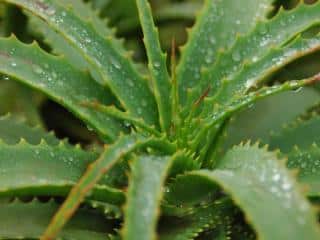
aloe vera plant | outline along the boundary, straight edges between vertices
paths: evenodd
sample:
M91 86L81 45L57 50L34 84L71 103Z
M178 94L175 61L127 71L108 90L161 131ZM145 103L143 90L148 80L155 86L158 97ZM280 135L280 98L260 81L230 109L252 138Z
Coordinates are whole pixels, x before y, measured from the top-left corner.
M319 97L317 84L320 80L319 74L288 81L275 80L275 74L296 60L317 52L320 48L320 36L314 27L320 24L320 2L309 5L301 3L291 10L274 10L274 0L205 0L179 56L172 45L171 59L163 52L148 0L124 1L94 1L87 3L77 0L0 0L3 5L20 8L28 19L29 28L43 35L43 44L23 42L13 35L0 38L0 73L7 79L21 83L45 95L68 110L96 133L101 143L93 143L91 148L84 148L59 139L52 132L47 132L41 127L32 127L10 114L0 117L0 239L113 239L136 240L243 239L320 239L318 202L320 198ZM118 13L103 8L109 4L116 6L122 2L136 7L143 34L143 40L148 61L147 67L137 64L105 20L93 7L103 9L105 15ZM135 21L130 18L120 20L120 27L135 25ZM185 1L179 15L188 7L193 1ZM131 11L123 8L123 17ZM168 7L166 16L173 16Z

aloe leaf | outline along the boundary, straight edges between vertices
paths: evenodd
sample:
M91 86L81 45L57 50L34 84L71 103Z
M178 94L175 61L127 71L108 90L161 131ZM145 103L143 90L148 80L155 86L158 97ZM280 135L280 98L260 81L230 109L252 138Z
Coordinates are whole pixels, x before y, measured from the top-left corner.
M21 120L16 119L13 115L7 114L7 115L0 117L0 138L4 141L9 144L15 144L19 142L23 138L28 142L32 144L39 144L43 138L49 145L58 145L59 141L52 132L50 133L45 132L42 128L38 127L31 127Z
M166 193L164 198L165 202L171 206L176 206L186 208L191 208L196 205L204 202L209 199L214 197L215 195L218 196L218 192L219 190L215 183L207 181L201 177L192 175L185 173L185 174L177 176L167 187Z
M88 65L86 59L70 44L60 35L50 28L48 28L46 22L29 14L30 31L39 31L43 36L46 43L50 45L55 53L61 54L65 56L69 61L73 65L78 68L89 68L93 75L97 80L101 82L101 78L97 72L92 68ZM122 45L121 41L115 38L113 29L107 28L107 21L102 19L98 16L98 12L92 9L91 2L85 3L82 1L67 0L63 3L72 9L73 9L74 13L80 18L84 21L90 21L94 29L103 37L108 37L119 51L120 49L124 53L126 52Z
M202 6L202 4L199 0L195 2L193 1L191 2L166 2L159 4L152 2L155 6L153 9L153 17L156 23L160 23L168 21L187 20L194 20L196 14ZM128 18L123 18L118 20L120 21L116 23L117 29L119 34L124 34L133 31L139 27L139 20L135 17Z
M239 94L243 94L249 90L250 88L262 83L262 81L266 79L271 76L277 71L289 63L299 58L309 54L316 51L320 49L320 38L319 36L309 39L304 39L299 35L293 42L288 45L284 47L274 48L269 49L267 54L259 59L255 59L252 63L245 64L241 70L230 79L226 79L226 84L222 84L220 89L215 98L215 102L221 103L229 100L235 95Z
M296 145L303 149L309 147L313 143L320 143L320 116L317 115L307 120L302 120L300 119L286 126L280 131L271 135L270 140L270 148L280 148L281 152L286 153L290 152L295 145Z
M159 40L158 32L155 26L153 21L151 9L149 3L145 0L135 0L139 11L139 15L144 35L144 43L146 48L149 61L149 71L150 69L153 88L159 111L160 125L164 131L168 131L170 127L171 123L171 101L170 94L171 88L170 83L170 79L167 67L166 59L166 55L162 52Z
M320 233L315 212L311 208L288 171L285 166L285 162L278 159L275 153L268 152L266 149L260 149L257 145L253 146L247 145L234 147L221 159L216 169L212 171L204 170L196 171L190 174L201 176L209 181L213 181L222 186L225 191L230 194L237 205L244 211L246 218L256 231L259 238L264 239L319 239ZM273 230L275 225L282 226L275 231Z
M139 156L134 162L132 166L132 177L129 186L127 204L125 212L125 220L123 230L123 240L149 240L156 239L156 225L159 214L160 202L163 194L162 189L172 161L172 158L164 156Z
M115 107L113 106L107 106L100 104L96 102L89 102L87 103L83 103L83 105L96 110L104 113L109 116L111 116L117 119L124 121L128 128L129 127L131 123L132 124L136 127L140 128L156 136L161 136L161 133L156 129L152 126L145 124L145 122L140 119L133 117L126 112L121 111Z
M0 71L16 79L21 82L41 91L71 111L81 119L98 131L102 137L106 138L115 139L121 130L119 123L104 114L99 113L87 108L81 106L81 102L98 101L105 104L109 103L103 87L91 79L89 75L75 69L70 65L61 57L56 57L48 54L41 50L38 45L34 44L30 45L26 45L13 38L6 39L0 39L0 60L1 64Z
M298 147L294 147L292 151L287 154L288 158L287 165L289 169L299 169L298 176L298 181L307 186L307 195L310 197L320 197L320 147L315 143L310 146L303 148Z
M250 108L236 115L230 123L226 132L227 136L223 148L226 149L243 141L251 140L254 141L260 140L264 143L269 143L270 139L270 131L276 133L281 131L283 125L293 121L303 112L319 100L319 95L316 90L309 88L304 88L295 92L284 92L280 94L269 97L255 104ZM287 114L283 114L284 111Z
M219 106L210 114L208 118L202 120L203 126L200 131L196 130L198 119L194 119L192 127L195 129L196 139L195 135L191 135L189 144L192 144L193 147L198 146L201 142L201 141L207 134L210 129L216 129L220 127L222 121L229 117L236 112L245 108L256 102L256 101L281 92L298 89L306 85L313 84L319 81L320 74L315 76L309 79L297 81L290 81L278 86L266 87L238 98L234 99L231 103L227 103L226 106ZM210 102L212 100L208 99L206 100Z
M167 218L163 220L167 225L161 225L159 230L160 234L159 240L188 240L193 239L197 236L202 232L209 229L215 229L222 226L226 227L231 224L232 217L236 212L229 200L218 200L207 206L202 206L197 208L191 213L187 215L182 218Z
M146 138L139 135L128 135L119 138L114 144L106 148L105 150L97 160L89 166L87 170L76 185L74 186L69 195L61 207L52 220L44 234L42 239L53 239L56 235L67 222L87 195L88 195L95 185L110 168L121 159L135 150L146 146L158 149L171 153L175 150L175 146L172 145L163 140L159 140L151 138Z
M9 112L21 119L25 119L30 125L34 126L38 125L43 126L42 119L40 115L39 106L42 102L43 98L35 91L17 82L13 81L12 82L8 76L2 76L2 80L0 80L0 116L9 113Z
M16 200L14 202L0 205L0 239L39 239L43 231L49 222L51 217L57 209L59 205L52 200L46 203L42 203L36 200L28 203L24 203ZM71 221L69 225L60 233L59 238L69 240L75 239L84 240L98 240L109 239L108 235L112 230L110 222L101 215L93 211L81 209L78 212Z
M309 6L302 3L297 7L290 11L282 11L276 16L270 20L263 21L256 25L253 31L248 34L238 39L231 49L221 54L218 58L215 64L211 67L203 74L202 81L203 86L210 84L212 90L209 95L214 95L221 88L222 80L227 79L231 80L230 84L237 84L235 83L231 83L234 75L241 70L245 62L254 62L258 60L266 54L266 49L270 49L271 53L273 48L280 48L286 44L291 39L300 33L314 25L319 23L320 9L320 3ZM220 98L225 96L219 95Z
M204 7L195 24L189 37L189 40L182 53L181 61L178 67L178 75L177 73L181 104L184 105L187 98L187 89L194 87L198 84L201 77L201 71L203 67L208 67L215 61L215 57L219 51L224 48L228 48L235 42L237 33L245 33L251 29L259 18L264 18L270 9L270 5L274 0L267 0L257 1L253 0L239 1L234 0L216 1L206 0Z
M123 55L115 48L110 39L101 37L96 31L91 24L82 20L70 9L57 3L57 1L51 0L45 0L39 3L38 1L14 0L5 0L9 3L15 4L31 12L45 21L53 29L67 40L70 44L76 48L87 61L91 67L95 69L101 76L104 84L108 86L128 112L134 116L143 118L148 124L157 126L157 109L153 95L146 82L141 78L128 59L128 57Z
M43 141L38 145L31 145L23 140L15 145L9 145L4 143L0 143L0 183L0 196L67 196L69 191L77 182L85 171L87 166L97 158L98 154L94 152L86 152L78 148L73 148L66 146L62 142L56 146L50 146ZM94 187L92 194L88 198L95 200L118 204L124 202L124 197L121 191L108 187L102 184L99 184Z

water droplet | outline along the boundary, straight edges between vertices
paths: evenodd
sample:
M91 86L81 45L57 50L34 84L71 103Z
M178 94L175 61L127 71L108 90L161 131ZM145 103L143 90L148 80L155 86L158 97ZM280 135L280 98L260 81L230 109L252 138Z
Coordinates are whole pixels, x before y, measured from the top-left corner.
M295 88L294 92L300 92L303 88L304 87L300 87L296 89Z
M276 174L272 177L273 181L277 181L280 180L280 174L276 173L278 174Z
M209 40L211 44L215 44L216 42L216 40L212 35Z
M241 56L239 52L237 51L235 51L234 53L233 51L232 58L234 61L240 61L241 60Z
M154 68L155 66L156 68L160 67L160 63L159 62L155 62L154 64Z
M267 26L264 25L266 24L264 24L260 25L260 27L259 32L264 35L265 34L268 32Z
M292 185L288 182L286 182L282 184L282 188L285 190L287 190L291 189Z
M254 63L258 61L258 57L256 56L255 55L252 59L252 63L253 61Z
M87 43L91 43L91 39L89 38L85 38L85 42Z
M12 62L11 65L12 67L16 67L18 65L14 62Z
M38 74L39 74L43 73L43 69L39 66L38 65L34 65L33 68L34 72Z

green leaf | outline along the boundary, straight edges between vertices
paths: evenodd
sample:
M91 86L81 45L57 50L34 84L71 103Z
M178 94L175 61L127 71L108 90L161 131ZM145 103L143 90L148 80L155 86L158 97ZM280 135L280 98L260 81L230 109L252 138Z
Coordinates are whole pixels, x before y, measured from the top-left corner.
M25 86L18 82L13 81L12 82L8 76L2 76L2 80L0 80L0 115L4 115L8 113L14 114L16 116L27 121L30 125L34 126L38 125L43 126L42 119L40 115L39 106L42 102L43 98L40 94L33 90Z
M271 131L275 132L281 131L283 125L289 123L295 119L308 108L310 107L319 100L319 94L313 88L304 88L296 92L284 92L280 94L269 97L255 104L250 108L236 115L229 125L227 131L227 136L224 145L224 149L226 149L240 143L240 142L249 140L254 141L260 140L264 143L269 143L270 133Z
M316 144L312 144L311 146L303 148L295 147L292 151L288 153L288 160L287 165L289 169L299 169L298 176L298 180L307 186L308 196L311 197L320 197L320 147Z
M295 90L300 88L306 85L313 84L320 80L320 74L305 80L295 81L290 81L285 83L281 85L277 85L270 87L266 87L259 90L240 97L236 98L230 103L226 103L226 105L219 105L217 106L213 105L212 99L208 98L206 101L211 102L214 108L211 112L208 117L201 120L202 127L200 132L197 127L199 123L199 119L197 118L193 119L190 127L193 132L189 137L189 142L193 147L194 150L201 143L204 138L208 136L207 134L211 130L217 130L220 126L222 121L229 117L233 114L249 106L257 101L265 98L272 95L286 91L291 90Z
M197 13L202 6L202 4L200 1L180 2L174 2L170 1L162 2L157 4L157 3L153 1L149 3L153 4L152 5L153 15L155 22L160 23L171 21L185 20L193 21ZM135 30L135 29L139 28L139 20L136 16L132 16L134 17L122 18L116 23L117 31L121 35ZM118 7L123 9L123 6ZM122 4L127 6L129 4ZM112 6L109 8L114 9ZM166 40L171 40L170 38ZM109 16L108 14L105 15Z
M163 130L168 132L171 124L171 99L170 94L171 90L170 79L167 67L166 56L162 51L159 40L158 32L155 26L153 21L151 9L149 4L147 0L136 0L136 2L139 12L140 21L142 26L144 37L144 42L146 49L149 61L149 69L151 73L151 77L153 88L159 111L160 124Z
M218 200L207 206L202 206L197 208L191 213L181 218L167 218L163 219L163 225L161 225L159 230L160 234L159 240L188 240L193 239L197 236L202 232L209 229L215 229L222 226L227 227L231 224L232 216L236 213L235 208L231 205L229 200Z
M214 98L216 103L223 103L230 100L236 95L240 95L246 93L250 88L262 83L264 79L265 80L269 78L277 71L282 68L289 63L297 59L316 51L320 50L320 35L310 39L304 39L299 35L294 41L287 45L283 47L273 48L269 48L267 53L262 57L257 59L253 59L251 63L246 63L239 72L234 74L231 78L226 78L224 84L222 84L216 97Z
M188 88L192 88L197 86L201 77L201 71L203 67L208 67L215 61L215 57L221 49L228 48L235 42L237 34L238 33L242 34L248 32L259 18L264 18L271 8L269 6L274 0L260 0L262 1L250 0L242 1L232 0L216 1L206 0L205 5L195 24L189 37L189 40L182 54L181 61L178 68L178 79L180 99L182 105L184 105L187 98L187 92Z
M196 175L189 175L187 171L185 174L177 176L172 182L168 184L166 193L164 199L166 203L172 205L185 208L191 208L196 205L204 202L209 199L219 195L219 190L215 183L206 180Z
M163 140L148 138L138 135L128 135L119 138L113 145L106 147L105 151L101 155L95 162L90 165L87 170L76 185L73 188L64 203L54 217L43 236L43 239L53 239L56 235L67 222L87 195L88 195L95 185L110 168L124 157L134 151L144 147L154 147L170 154L175 151L175 146Z
M48 28L47 24L42 20L28 13L31 31L39 31L44 36L44 41L52 47L54 52L65 56L71 64L78 68L89 68L93 75L97 80L101 82L101 78L97 72L91 67L87 63L86 59L70 44L60 35L50 28ZM72 8L75 14L84 21L90 21L95 31L103 37L109 38L112 43L119 50L126 52L122 45L122 42L116 39L114 35L114 31L107 27L107 21L100 18L95 10L92 9L91 2L85 3L81 0L79 1L71 0L67 0L63 3L71 8Z
M109 104L104 88L91 79L89 75L83 72L76 70L61 57L57 57L48 54L41 50L38 45L34 44L30 45L26 45L11 37L12 38L0 39L0 72L9 75L21 82L41 91L59 103L67 108L97 131L102 137L106 138L115 139L121 130L119 123L105 115L94 111L85 107L81 106L81 102L98 101L105 104Z
M46 203L42 203L36 200L28 203L19 202L17 199L14 202L0 205L0 239L39 239L43 231L49 222L51 217L58 208L58 204L51 200ZM109 239L108 235L112 230L110 222L104 218L104 216L98 214L94 211L80 209L63 231L59 234L58 238L69 240L77 239L82 240L98 240Z
M100 104L96 102L87 102L89 103L84 103L83 105L96 110L104 113L107 115L123 121L128 124L128 127L132 124L136 127L140 128L156 136L161 136L161 133L154 128L154 126L150 126L140 119L133 117L126 112L121 111L115 107L113 106L107 106Z
M134 116L143 118L147 124L158 126L157 115L157 109L153 95L150 90L146 81L140 77L127 57L115 48L110 39L101 37L96 31L92 25L85 21L82 21L71 9L61 5L54 0L43 0L42 2L21 0L5 0L9 3L15 4L31 12L35 15L41 18L53 29L67 40L70 44L76 48L87 61L101 76L104 84L108 86L128 112Z
M286 153L290 152L295 145L301 148L308 148L313 143L320 143L320 116L317 115L307 120L302 120L300 119L286 126L280 131L271 135L270 142L270 148L280 148L281 152Z
M192 172L192 174L201 176L209 181L213 181L221 185L226 192L231 194L234 201L244 212L248 221L253 226L257 233L259 238L264 239L319 239L320 232L315 212L313 212L307 201L301 193L297 185L286 168L284 161L280 161L275 154L259 148L257 145L253 146L247 145L243 146L238 146L227 152L225 156L218 165L217 169L213 171L203 170ZM281 226L275 230L273 226Z
M0 196L67 196L70 190L77 182L89 164L97 158L98 154L94 152L86 152L78 148L72 148L61 143L56 146L50 146L43 141L38 145L31 145L23 140L15 145L9 145L4 143L0 143ZM110 188L101 183L94 186L93 193L87 198L117 204L124 202L124 197L122 192L116 189Z
M132 175L128 191L127 204L125 212L125 220L123 230L123 240L152 240L156 239L156 226L160 211L160 203L163 193L162 188L166 179L170 166L172 162L172 158L164 156L139 156L134 162L132 166Z
M49 145L58 145L59 141L52 132L48 133L43 130L42 128L38 127L31 127L21 120L16 119L15 117L8 114L4 116L0 117L0 138L4 141L9 144L16 144L23 138L28 142L35 145L40 143L42 139L46 141Z
M207 87L209 83L212 90L209 95L219 94L215 99L225 98L223 91L219 93L221 86L225 79L231 80L229 84L234 84L233 79L234 75L242 71L246 62L252 63L258 60L269 52L265 50L267 49L272 52L274 48L281 49L289 40L293 38L298 34L318 23L319 23L320 9L320 4L306 5L302 3L292 11L282 11L276 16L270 20L264 21L256 25L254 30L249 34L239 38L231 49L221 54L215 64L203 74L202 85Z

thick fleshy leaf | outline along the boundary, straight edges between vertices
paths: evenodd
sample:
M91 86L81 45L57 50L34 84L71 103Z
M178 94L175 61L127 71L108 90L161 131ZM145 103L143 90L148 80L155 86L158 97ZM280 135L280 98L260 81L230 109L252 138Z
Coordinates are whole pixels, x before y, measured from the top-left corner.
M40 115L39 107L44 99L39 93L22 84L18 82L13 81L7 76L2 76L2 79L0 81L0 115L4 115L8 113L14 114L18 118L26 120L27 123L33 126L43 126L43 120Z
M39 239L43 231L49 222L51 217L58 208L60 206L52 200L46 203L42 203L36 200L26 203L15 200L14 202L0 205L0 239ZM59 234L59 238L70 240L76 239L83 240L102 240L109 239L108 234L110 234L112 230L112 226L110 222L105 219L103 215L99 215L97 212L88 210L81 209L78 212L70 222L68 226Z
M52 132L48 133L43 130L42 128L38 127L30 127L24 122L15 118L14 116L8 114L4 116L0 117L0 139L9 144L16 144L23 138L28 142L32 144L39 144L43 138L49 145L58 145L59 141Z
M216 169L212 171L204 170L196 171L190 174L201 176L209 181L213 181L222 186L225 191L230 194L234 201L244 212L248 221L254 228L260 238L265 239L319 239L320 232L315 212L311 208L285 166L285 162L278 159L275 153L271 153L264 149L260 149L257 145L253 146L247 145L243 146L238 146L227 152L225 156L219 163ZM275 230L273 226L281 226Z
M303 39L302 37L298 37L291 43L283 47L273 48L269 48L267 54L260 58L253 59L251 63L246 63L240 71L236 74L230 78L226 78L224 83L222 84L218 94L213 100L216 103L224 103L228 101L233 98L237 95L242 95L248 91L252 87L256 86L272 76L275 72L283 67L289 63L297 59L316 51L320 50L320 37L318 36L309 39Z
M197 208L193 210L193 212L180 218L164 218L162 222L166 225L160 225L159 234L160 235L159 240L188 240L193 239L197 236L202 232L209 229L216 229L222 226L227 228L230 224L233 216L236 212L235 208L232 205L229 200L218 200L208 206L202 206Z
M227 136L224 145L225 150L232 146L248 140L255 141L261 140L264 143L269 143L270 135L271 131L275 133L281 131L283 125L291 122L307 109L314 105L319 99L319 95L316 90L309 88L304 88L298 91L285 92L265 99L255 104L250 108L236 115L233 121L231 121L226 132Z
M295 145L303 149L309 147L313 143L320 143L320 117L317 115L310 119L306 120L299 119L292 123L287 125L280 131L271 135L270 142L270 147L275 148L280 148L281 152L286 153L290 152Z
M170 94L171 90L169 73L167 68L166 55L162 52L159 40L158 32L154 24L151 11L150 6L147 0L135 0L139 11L139 15L143 31L144 37L144 42L146 49L149 61L149 69L151 73L152 84L159 111L160 125L164 131L168 131L170 127L171 123L171 101Z
M193 28L186 46L182 53L181 61L179 66L177 75L178 79L180 99L183 106L187 97L187 89L194 87L198 84L201 77L201 71L203 67L208 67L214 62L219 50L230 47L236 40L237 33L245 33L253 27L258 19L263 19L271 8L271 4L274 0L263 0L259 1L253 0L240 1L234 0L214 1L210 0L206 0L204 8L199 16L195 25Z
M59 34L52 29L48 27L46 23L42 20L28 13L29 17L30 30L33 31L40 32L43 37L45 42L50 45L55 53L64 55L68 60L73 65L78 68L89 68L92 73L93 77L97 78L97 81L101 82L101 78L97 72L94 69L90 67L85 58L70 44ZM69 0L65 0L64 4L74 11L75 14L84 21L90 21L95 31L103 37L108 37L118 50L122 50L125 54L125 52L121 42L115 38L113 30L107 27L107 21L100 18L97 13L93 8L92 10L91 2L85 3L81 0L82 1Z
M78 148L72 148L61 143L55 146L50 146L43 141L38 145L31 145L24 141L14 145L9 145L4 143L0 143L0 196L67 196L70 190L77 182L89 164L93 162L99 155L94 152L86 152ZM116 189L110 188L102 184L96 184L89 198L90 199L119 204L124 201L124 196L122 192Z
M43 239L50 239L54 238L75 212L81 203L94 187L95 185L111 167L127 155L140 148L147 147L154 147L170 154L175 150L175 146L163 140L148 138L138 135L128 135L119 138L113 145L106 147L105 151L101 155L95 162L90 165L87 170L76 185L72 189L69 195L61 207L52 220L43 236Z
M242 71L245 63L254 63L269 52L272 53L274 48L278 48L281 49L289 40L293 38L298 34L318 23L320 18L320 5L319 3L309 6L302 3L292 11L282 11L276 16L270 20L260 22L250 34L240 37L231 49L221 54L215 64L203 74L202 84L207 87L209 83L212 90L209 95L219 94L216 96L217 102L220 98L225 99L226 97L223 91L220 93L219 91L224 80L229 80L228 85L238 84L233 82L234 75ZM278 62L282 63L279 59ZM245 80L251 80L249 78ZM251 85L249 81L248 85Z
M219 106L214 106L208 118L202 119L202 127L200 131L197 128L199 119L193 119L192 125L190 125L194 130L194 135L189 135L190 142L194 147L198 146L201 142L207 135L208 131L213 130L211 129L217 130L220 126L222 121L229 117L233 114L253 104L257 101L265 98L272 95L286 91L298 89L306 85L314 84L320 80L320 74L305 80L295 81L290 81L285 83L281 85L277 85L270 87L266 87L254 92L248 94L241 97L235 98L232 102L225 105ZM212 100L208 99L209 103Z
M143 118L149 124L158 126L157 115L157 109L154 97L145 80L141 78L127 57L122 54L112 43L110 39L101 37L96 31L92 25L78 17L73 11L66 6L61 5L55 0L32 1L20 0L6 0L6 2L14 4L23 8L31 12L35 15L41 18L53 29L67 40L87 61L94 70L101 75L102 83L108 86L128 112L134 116Z
M165 156L139 156L134 162L132 166L132 175L129 187L125 213L125 220L123 230L123 240L156 240L156 226L160 211L160 203L163 193L162 189L166 178L168 174L170 166L172 162L172 158Z
M48 54L41 50L38 45L34 44L30 45L26 45L12 37L5 39L0 39L0 72L6 74L19 81L41 91L68 109L96 130L103 138L115 139L121 129L119 123L105 115L80 105L83 102L94 101L98 101L105 104L109 104L109 99L103 87L90 78L87 73L76 70L61 57L57 57Z
M308 196L313 197L320 197L320 147L316 144L314 144L309 147L302 148L296 147L288 154L288 160L287 164L288 168L293 169L299 169L298 176L298 180L302 183L307 185Z

